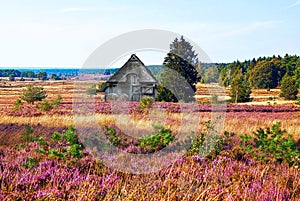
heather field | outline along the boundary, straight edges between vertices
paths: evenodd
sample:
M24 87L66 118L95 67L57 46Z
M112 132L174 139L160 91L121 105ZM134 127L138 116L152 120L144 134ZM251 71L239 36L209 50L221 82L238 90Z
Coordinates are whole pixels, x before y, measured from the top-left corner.
M228 104L223 107L219 105L212 106L209 102L209 94L204 86L198 86L198 103L189 104L171 103L153 103L150 108L141 108L138 102L125 102L117 103L101 102L101 94L94 95L92 104L93 118L89 118L85 112L74 113L72 102L74 83L70 81L35 82L46 89L49 101L58 95L62 96L61 104L49 111L41 111L35 105L23 104L18 110L14 109L14 103L21 94L27 82L0 82L0 200L271 200L300 200L300 107L290 102L280 100L277 88L271 91L263 90L253 90L254 104ZM157 171L147 174L139 174L125 173L116 169L107 167L103 161L107 156L94 157L95 150L88 145L97 143L102 133L105 135L105 141L122 151L118 158L125 157L121 153L144 154L152 154L170 145L175 153L179 145L175 139L179 132L190 135L189 126L196 129L192 141L178 141L189 144L188 150L173 160L171 164ZM223 117L222 127L213 144L208 137L215 124L211 119L212 114ZM91 141L88 143L75 127L78 122L88 129ZM206 155L199 155L202 149L211 149ZM160 124L161 126L153 130L153 124ZM143 133L154 133L146 138ZM225 96L220 101L227 100L227 89ZM136 132L133 132L132 126L137 127ZM151 164L144 163L145 169ZM94 129L96 124L101 130ZM270 101L268 97L276 97ZM131 137L125 134L131 132Z

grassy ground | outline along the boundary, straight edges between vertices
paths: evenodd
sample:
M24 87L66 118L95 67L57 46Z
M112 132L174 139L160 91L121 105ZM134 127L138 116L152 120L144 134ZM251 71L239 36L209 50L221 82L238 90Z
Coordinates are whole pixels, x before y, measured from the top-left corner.
M92 156L88 150L82 150L84 156L77 158L67 155L62 158L53 155L53 149L70 151L68 143L55 141L51 138L54 131L60 132L77 123L87 126L97 125L102 128L106 125L120 127L124 133L136 138L146 133L153 132L152 124L160 124L176 133L183 127L185 132L196 128L198 133L205 133L207 128L205 124L211 119L211 112L196 112L184 113L176 112L176 105L170 105L170 111L161 113L157 110L154 116L141 114L122 114L96 113L90 116L84 114L75 116L72 113L72 98L74 90L74 83L70 81L59 82L36 82L37 85L42 85L49 95L48 99L53 99L59 94L64 98L60 107L49 112L41 112L37 110L35 105L24 104L21 111L12 111L12 105L27 83L21 82L0 82L0 200L135 200L300 200L299 168L285 163L276 163L271 160L268 162L259 160L243 151L239 136L247 134L253 136L253 132L259 129L270 127L280 120L281 128L287 130L286 137L287 133L292 134L294 140L300 145L300 110L293 111L296 106L286 108L278 104L291 105L291 102L280 102L278 89L269 91L265 90L254 90L252 95L256 103L268 105L269 97L276 102L278 106L264 106L258 110L255 105L246 107L242 105L229 106L230 110L225 114L224 125L221 132L227 131L237 133L229 143L223 146L218 154L205 158L185 155L177 159L169 166L151 174L139 175L119 172L111 168L106 167L103 163ZM29 124L33 130L32 136L44 138L47 144L43 144L39 141L31 142L25 142L23 137L26 130L25 124ZM198 91L203 91L198 100L206 102L210 97L210 93L204 91L203 86ZM228 88L223 98L228 97ZM200 105L204 109L210 105ZM44 152L36 151L43 148ZM100 99L96 98L98 105Z

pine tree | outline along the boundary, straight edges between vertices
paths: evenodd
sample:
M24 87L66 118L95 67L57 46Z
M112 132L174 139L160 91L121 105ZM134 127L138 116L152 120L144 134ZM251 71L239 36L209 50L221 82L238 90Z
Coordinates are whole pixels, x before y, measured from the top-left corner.
M181 36L181 39L176 38L170 45L170 51L165 58L163 64L164 70L161 75L162 87L158 89L158 95L156 99L159 101L165 101L174 100L174 95L177 100L184 100L185 102L189 102L193 100L194 93L196 90L196 83L200 81L200 76L197 71L196 68L198 64L198 60L197 55L193 49L193 46Z

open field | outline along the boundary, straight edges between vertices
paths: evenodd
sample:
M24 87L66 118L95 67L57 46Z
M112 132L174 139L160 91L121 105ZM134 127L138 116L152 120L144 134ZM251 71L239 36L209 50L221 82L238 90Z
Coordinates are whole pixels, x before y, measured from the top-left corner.
M15 111L11 109L15 101L21 94L27 83L21 82L12 82L0 83L0 106L1 110L0 115L0 124L9 124L11 123L21 125L26 123L33 125L39 124L45 126L66 127L74 124L74 116L72 112L72 99L74 91L74 81L54 81L40 82L36 81L35 84L44 87L48 95L48 99L54 99L59 93L63 99L59 108L49 112L41 112L34 106L25 104L20 111ZM284 101L279 97L279 89L273 89L270 91L258 89L252 91L256 101L260 97L275 97L276 104L272 104L272 101L252 102L248 104L230 105L226 106L226 116L223 131L234 132L240 134L249 134L261 127L263 128L268 127L279 121L282 122L282 127L292 134L296 137L300 137L300 122L298 121L300 114L300 107L293 105L291 101ZM116 118L109 113L113 113L111 105L105 103L101 103L98 94L94 99L96 102L94 106L96 109L95 117L98 122L109 122L111 125ZM205 105L199 105L199 114L194 114L199 117L199 124L200 124L210 119L210 107L206 103ZM198 85L198 95L201 91L201 97L210 97L213 92L215 85L210 86L204 85ZM178 110L180 106L172 104L168 106L171 113ZM125 107L135 107L137 103L130 105L125 105ZM229 94L229 89L226 90L225 100ZM152 124L150 122L145 121L139 124ZM76 85L77 90L82 85ZM268 106L256 106L259 104ZM211 98L206 98L207 102ZM169 128L173 125L167 125ZM168 115L172 118L172 114ZM286 106L281 106L281 103ZM207 90L213 90L210 92Z
M15 101L21 94L26 82L12 82L0 83L0 200L296 200L300 200L300 191L299 170L300 160L294 155L300 148L300 107L295 105L291 102L282 101L278 96L278 89L269 91L265 90L253 90L254 103L226 105L223 112L222 107L218 106L213 107L209 104L188 104L154 103L149 111L145 113L135 108L139 104L133 102L105 103L100 101L100 95L96 95L91 109L76 110L81 108L80 101L78 107L73 112L72 103L74 88L73 81L34 82L36 85L43 86L48 95L47 99L54 99L59 93L63 99L59 107L47 112L43 112L37 109L36 105L24 104L20 110L13 110L13 105ZM91 154L94 150L84 149L83 145L72 144L63 137L55 139L53 135L54 130L62 134L71 126L82 125L88 128L95 129L95 124L99 127L118 128L117 132L108 138L111 143L115 138L117 147L130 153L145 153L146 148L140 147L138 139L145 135L154 132L153 125L161 125L166 129L170 129L173 135L183 132L189 134L192 130L196 133L207 134L208 123L212 114L219 116L224 115L224 125L221 130L216 150L203 157L188 152L173 161L170 165L150 174L136 174L124 173L112 168L106 167L103 162ZM273 126L277 122L281 122L281 129L288 131L279 137L287 138L289 133L295 145L291 145L294 152L284 152L284 156L277 158L271 155L272 151L255 150L254 142L248 144L242 140L241 136L248 135L255 137L254 132L261 128L265 129ZM199 88L200 95L198 99L204 102L209 101L211 95L203 86ZM230 137L224 135L224 131L235 132ZM253 147L253 152L246 152L247 145ZM34 140L27 140L23 136L27 133ZM226 99L229 92L226 88L226 94L219 99ZM31 126L32 132L28 132L27 123ZM119 158L125 157L121 152ZM273 101L268 103L271 96ZM279 147L289 146L280 144ZM259 156L266 156L262 160ZM125 138L123 134L130 135Z

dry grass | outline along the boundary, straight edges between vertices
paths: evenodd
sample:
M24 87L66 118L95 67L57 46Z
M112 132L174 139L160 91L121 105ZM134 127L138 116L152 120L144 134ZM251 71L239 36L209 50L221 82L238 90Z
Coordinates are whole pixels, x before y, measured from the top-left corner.
M38 124L50 127L64 127L78 123L86 125L95 124L102 126L107 125L116 125L122 128L127 133L142 133L140 134L133 134L138 136L143 135L143 130L149 132L153 131L153 125L162 125L174 131L175 133L196 130L200 133L203 128L201 125L211 118L210 113L170 114L164 114L159 111L155 111L151 117L151 114L148 118L132 118L128 116L117 115L97 114L90 117L76 117L69 115L44 115L35 117L9 116L5 114L0 115L0 124L16 124L20 125L25 124L37 125ZM254 113L227 113L223 130L229 131L241 134L250 134L260 128L270 127L277 121L282 122L282 127L295 136L300 138L300 124L298 120L300 116L299 113L273 114L271 113L267 115L263 114L258 114ZM74 91L74 87L79 88L91 83L74 83L74 81L54 81L40 82L36 81L33 83L44 87L48 94L49 99L55 98L57 94L62 95L63 99L62 103L72 103L72 98ZM10 107L21 93L23 88L30 82L5 82L7 83L0 82L0 107ZM252 95L258 100L262 100L269 97L279 97L280 89L273 89L269 91L265 89L254 89ZM211 93L220 91L217 85L197 84L198 94L209 99ZM291 102L282 101L276 98L275 102L278 104L286 104ZM248 104L273 104L268 101L262 102L254 102ZM229 93L229 89L226 87L224 99ZM136 128L136 132L132 132L132 128Z

